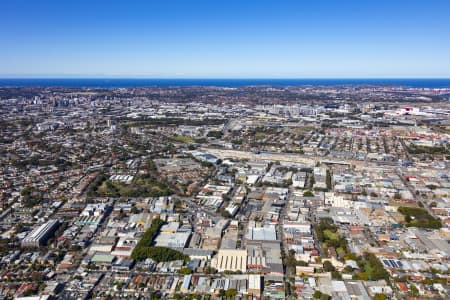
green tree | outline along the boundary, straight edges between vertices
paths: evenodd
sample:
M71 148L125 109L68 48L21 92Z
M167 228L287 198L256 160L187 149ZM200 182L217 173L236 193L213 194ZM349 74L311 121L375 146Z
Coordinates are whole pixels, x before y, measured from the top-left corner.
M330 261L325 261L323 264L323 268L325 272L331 272L335 271L335 268Z
M314 298L319 299L321 298L322 294L319 290L316 290L313 295Z
M181 268L179 271L179 273L185 275L192 274L192 270L188 268L184 267L186 268Z
M233 299L235 298L237 294L237 290L232 288L228 289L227 289L225 293L226 299Z
M412 284L408 287L410 287L411 295L414 297L418 297L419 295L419 291L415 285L413 284Z
M159 232L160 227L165 222L159 219L155 219L150 227L143 235L136 246L133 250L131 257L136 260L139 261L150 258L158 262L166 261L179 260L185 260L188 258L180 252L169 248L156 246L152 246L153 241Z
M209 131L207 134L208 138L209 137L217 138L218 139L222 137L222 132L220 131Z
M320 296L320 300L329 300L333 298L330 296L330 295L322 293L321 298Z
M387 298L385 294L378 293L374 295L373 300L386 300Z
M330 190L332 187L332 178L330 170L327 170L326 173L326 185L328 190Z
M304 197L313 197L314 195L312 191L307 190L307 192L306 190L303 194Z

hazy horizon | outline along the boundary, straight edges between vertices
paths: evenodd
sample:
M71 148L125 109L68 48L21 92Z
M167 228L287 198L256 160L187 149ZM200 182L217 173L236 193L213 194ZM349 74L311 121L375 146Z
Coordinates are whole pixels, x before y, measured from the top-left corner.
M127 79L134 80L132 79L153 80L400 80L404 79L419 80L446 80L450 79L450 76L444 77L417 77L413 76L393 77L326 77L328 76L320 77L244 77L237 76L223 77L209 77L205 76L193 77L165 77L138 75L123 76L105 75L106 76L98 75L79 75L63 76L53 75L31 76L4 76L0 75L0 79L8 80L21 79L78 79Z

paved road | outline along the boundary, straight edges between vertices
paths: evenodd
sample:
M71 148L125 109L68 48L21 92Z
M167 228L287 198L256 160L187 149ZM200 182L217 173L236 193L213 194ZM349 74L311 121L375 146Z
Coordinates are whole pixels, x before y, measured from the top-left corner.
M421 197L415 194L415 191L411 184L410 184L408 180L406 180L403 174L397 168L396 173L400 178L405 187L407 187L414 199L417 203L421 203L424 209L426 209L428 213L432 216L436 218L435 214L434 213L429 207L427 204L422 201Z

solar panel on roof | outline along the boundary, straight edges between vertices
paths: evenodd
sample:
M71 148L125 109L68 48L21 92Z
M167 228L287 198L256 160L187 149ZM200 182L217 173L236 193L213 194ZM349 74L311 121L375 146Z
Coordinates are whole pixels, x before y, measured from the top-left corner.
M394 260L390 260L392 266L396 268L398 268L398 267L395 261Z

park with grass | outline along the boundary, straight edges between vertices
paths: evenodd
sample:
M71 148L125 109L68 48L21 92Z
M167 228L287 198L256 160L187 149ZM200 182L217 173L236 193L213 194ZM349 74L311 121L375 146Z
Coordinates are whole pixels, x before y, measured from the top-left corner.
M196 141L193 138L185 136L179 135L175 135L177 136L173 136L172 139L175 142L183 143L188 144L194 143Z
M314 225L314 228L316 232L317 237L323 248L324 252L328 249L332 247L335 249L337 254L338 254L339 258L343 258L349 251L347 240L338 233L338 227L334 224L332 220L328 218L323 218L319 223Z
M153 160L148 160L145 165L145 173L136 175L131 182L112 181L109 175L103 173L99 174L93 182L89 186L87 190L87 196L90 197L154 197L167 196L173 194L173 190L161 177Z
M357 273L353 275L353 279L358 280L379 280L383 279L389 282L389 274L386 270L383 265L377 257L372 253L365 252L362 256L352 256L351 259L355 260L358 265L359 269Z
M87 192L87 197L154 197L167 196L173 193L169 186L164 182L155 178L149 174L137 175L134 180L130 183L116 181L112 181L105 175L99 176L90 186Z
M428 228L433 229L438 229L442 227L441 221L437 218L435 218L428 213L426 209L417 207L399 207L398 210L404 217L404 222L405 226L410 227Z

